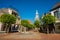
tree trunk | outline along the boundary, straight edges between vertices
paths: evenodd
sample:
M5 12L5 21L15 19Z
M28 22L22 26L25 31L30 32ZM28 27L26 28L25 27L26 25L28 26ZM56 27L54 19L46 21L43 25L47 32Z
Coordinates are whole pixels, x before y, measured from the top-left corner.
M36 27L35 30L36 33L38 31Z
M6 34L7 32L7 24L4 25L6 25L5 28Z
M7 33L9 33L9 28L7 28Z
M21 24L18 29L20 33L21 31L22 33L22 29Z
M55 33L55 30L53 28L53 33Z
M20 25L19 30L20 34L22 32L23 28L24 27Z
M9 23L7 26L7 33L10 33L8 32L12 30L10 30L9 30L11 25Z
M26 27L24 27L24 33L26 33Z
M47 34L49 34L49 30L47 26Z

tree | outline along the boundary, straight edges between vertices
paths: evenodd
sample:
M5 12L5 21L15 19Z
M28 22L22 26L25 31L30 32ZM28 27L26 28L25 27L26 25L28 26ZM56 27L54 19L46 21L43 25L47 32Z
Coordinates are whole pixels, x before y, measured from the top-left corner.
M32 24L28 24L28 28L33 29L31 28L35 28L36 27Z
M36 20L34 23L34 25L38 28L40 28L40 21Z
M27 27L28 21L29 20L21 20L21 25Z
M26 28L30 28L31 29L35 27L34 25L28 22L28 20L21 20L21 25L25 27L25 31L26 33Z
M40 29L40 21L38 20L37 19L34 23L34 24L36 27L35 26L35 31L41 30Z
M12 23L13 25L16 21L16 17L10 14L4 14L0 17L0 21L7 26L5 27L6 29L5 28L6 32L9 32L9 28L10 28Z
M50 14L46 14L48 15L45 15L42 19L44 25L46 25L47 29L47 34L48 32L49 34L48 29L49 24L55 24L55 17Z
M49 14L48 14L44 16L42 20L44 24L46 24L47 25L52 23L55 24L55 17Z
M26 29L28 22L28 20L21 20L21 25L24 26L24 33L26 33Z

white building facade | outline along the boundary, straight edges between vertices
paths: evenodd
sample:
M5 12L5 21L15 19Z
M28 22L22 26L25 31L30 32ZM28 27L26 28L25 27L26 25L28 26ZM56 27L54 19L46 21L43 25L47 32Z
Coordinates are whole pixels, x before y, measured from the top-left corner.
M60 28L60 2L55 5L54 6L50 11L50 14L54 16L55 16L56 20L56 27Z
M0 13L1 15L0 16L5 13L6 13L16 16L16 23L14 24L19 24L20 20L20 19L16 11L10 8L2 8L1 10L0 8ZM3 23L0 22L0 31L3 31Z
M56 23L60 22L60 8L56 9L50 12L51 14L51 15L55 16L56 19Z

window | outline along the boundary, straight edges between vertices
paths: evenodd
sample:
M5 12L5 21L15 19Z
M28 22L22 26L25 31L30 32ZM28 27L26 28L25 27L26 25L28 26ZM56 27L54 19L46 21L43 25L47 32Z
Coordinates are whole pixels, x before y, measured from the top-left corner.
M55 10L54 15L57 19L60 19L60 13L57 11L56 12Z

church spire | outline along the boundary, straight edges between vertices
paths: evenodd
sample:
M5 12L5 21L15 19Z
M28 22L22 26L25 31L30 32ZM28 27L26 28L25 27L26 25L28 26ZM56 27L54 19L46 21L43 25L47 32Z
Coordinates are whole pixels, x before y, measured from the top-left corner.
M36 14L38 14L38 10L36 10Z
M39 20L38 11L37 9L36 12L35 20Z

